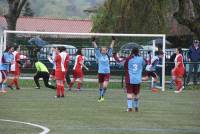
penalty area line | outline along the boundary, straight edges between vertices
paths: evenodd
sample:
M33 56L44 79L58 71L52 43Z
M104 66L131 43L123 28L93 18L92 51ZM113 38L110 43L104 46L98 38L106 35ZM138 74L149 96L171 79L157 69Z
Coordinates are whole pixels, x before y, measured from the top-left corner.
M6 122L17 123L28 125L36 127L42 129L43 131L38 134L48 134L50 131L50 129L44 126L42 126L40 125L27 122L24 122L12 120L0 119L0 121Z

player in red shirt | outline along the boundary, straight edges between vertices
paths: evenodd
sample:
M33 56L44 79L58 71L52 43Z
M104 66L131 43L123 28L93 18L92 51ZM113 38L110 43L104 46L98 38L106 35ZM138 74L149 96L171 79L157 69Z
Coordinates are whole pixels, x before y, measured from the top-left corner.
M57 88L56 86L57 96L55 97L59 98L60 97L64 97L64 91L65 75L68 68L68 64L67 62L69 61L68 57L69 59L69 55L65 52L65 48L64 47L60 47L58 48L57 48L55 60L56 67L55 70L55 76L56 82Z
M78 49L77 54L75 61L75 63L73 69L73 79L69 85L69 89L70 91L72 87L76 80L78 79L77 90L80 91L81 87L81 85L83 81L84 74L82 68L83 66L87 71L88 69L84 64L84 57L82 53L82 49Z
M13 89L13 85L15 85L16 89L18 90L20 89L18 81L19 80L20 72L20 64L21 66L20 61L20 48L19 46L15 46L14 48L14 52L12 53L14 57L14 61L11 65L11 74L13 74L13 78L12 82L7 86L12 89Z
M176 51L175 66L172 70L172 78L175 82L177 91L176 89L175 93L181 93L184 87L183 84L183 77L185 72L185 68L183 63L183 59L182 50L181 48L177 48Z

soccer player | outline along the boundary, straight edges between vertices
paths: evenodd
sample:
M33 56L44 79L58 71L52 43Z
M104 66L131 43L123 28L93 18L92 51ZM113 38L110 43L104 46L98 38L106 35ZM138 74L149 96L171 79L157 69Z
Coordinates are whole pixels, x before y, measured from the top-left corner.
M0 91L1 93L5 93L7 92L6 89L7 76L9 71L10 71L10 67L13 62L14 58L13 54L12 53L14 49L12 46L8 46L4 52L2 58L1 56L0 71Z
M14 61L11 66L11 73L13 74L13 78L12 82L7 86L12 89L13 89L13 85L15 85L16 89L18 90L20 89L18 81L19 80L20 72L20 65L21 67L20 58L20 45L19 47L18 45L14 47L14 52L12 53L14 57Z
M43 78L44 83L46 87L53 89L55 89L55 87L51 85L49 85L49 72L46 66L41 62L37 59L36 58L35 66L37 71L34 77L34 80L37 87L34 88L39 89L40 89L39 79L42 78Z
M98 64L98 72L99 88L99 97L98 102L100 102L104 101L105 92L106 92L108 84L109 84L110 74L110 66L109 59L112 55L113 49L115 43L115 39L116 38L112 37L112 41L110 45L110 48L103 47L99 48L98 47L95 41L95 40L94 36L92 39L92 43L95 49L95 56L97 60Z
M53 82L55 79L55 66L56 68L55 64L54 60L55 62L56 52L56 47L54 47L53 46L51 55L47 55L49 56L47 57L50 63L52 63L53 67L51 72L50 74L50 78Z
M183 77L185 72L185 68L183 62L183 56L182 54L183 52L181 48L177 48L176 51L176 56L174 62L175 62L175 66L172 70L172 78L175 82L177 91L176 89L175 93L181 93L184 87L183 84Z
M71 89L76 80L78 80L77 89L77 91L80 91L81 89L82 81L83 83L84 74L82 69L83 67L87 70L89 70L84 64L84 60L85 58L82 53L82 49L78 49L77 54L75 61L75 63L73 69L73 79L69 85L69 89L71 92Z
M125 81L127 93L127 112L129 112L133 111L133 102L134 104L134 108L135 112L138 112L139 104L139 98L140 88L140 84L142 81L142 73L143 67L145 63L143 57L139 56L139 49L137 48L133 48L130 56L121 60L120 61L117 55L114 55L115 60L118 62L124 62L125 76Z
M64 91L65 75L68 68L69 56L66 52L66 48L62 47L58 47L56 53L55 61L56 65L55 73L56 85L56 98L64 97Z
M156 68L159 62L158 53L160 52L156 51L155 54L155 56L152 55L150 51L148 52L148 56L146 60L147 65L145 69L145 77L144 77L141 79L145 81L149 80L150 77L154 78L153 79L153 81L154 83L157 82L158 78L158 76L156 72ZM153 89L150 89L154 92L157 92L157 90L154 86L154 85L153 83L153 87L150 87Z

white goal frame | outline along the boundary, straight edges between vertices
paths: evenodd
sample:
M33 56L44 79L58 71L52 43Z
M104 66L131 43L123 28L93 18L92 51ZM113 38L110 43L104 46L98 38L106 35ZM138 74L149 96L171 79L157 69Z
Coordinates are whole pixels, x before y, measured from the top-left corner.
M31 31L18 31L4 30L3 35L3 37L1 37L0 48L2 50L4 50L6 46L7 35L8 33L19 34L30 34L47 35L62 35L81 36L107 36L124 37L161 37L162 39L162 47L163 45L162 49L164 53L163 58L164 56L162 63L162 86L161 90L164 91L165 91L165 56L166 40L166 35L164 34L131 34L115 33L77 33L61 32L47 32ZM0 52L0 57L2 54L2 52ZM153 43L155 47L155 40L154 42L153 40L154 43Z

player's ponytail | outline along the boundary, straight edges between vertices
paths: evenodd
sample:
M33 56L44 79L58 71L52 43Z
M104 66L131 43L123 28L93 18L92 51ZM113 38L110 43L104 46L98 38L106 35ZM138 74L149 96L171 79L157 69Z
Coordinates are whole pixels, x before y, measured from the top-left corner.
M136 47L134 47L131 52L131 55L135 54L133 55L138 56L139 56L139 49Z
M177 48L177 49L179 53L179 54L183 55L183 51L182 48L178 47L180 48Z

